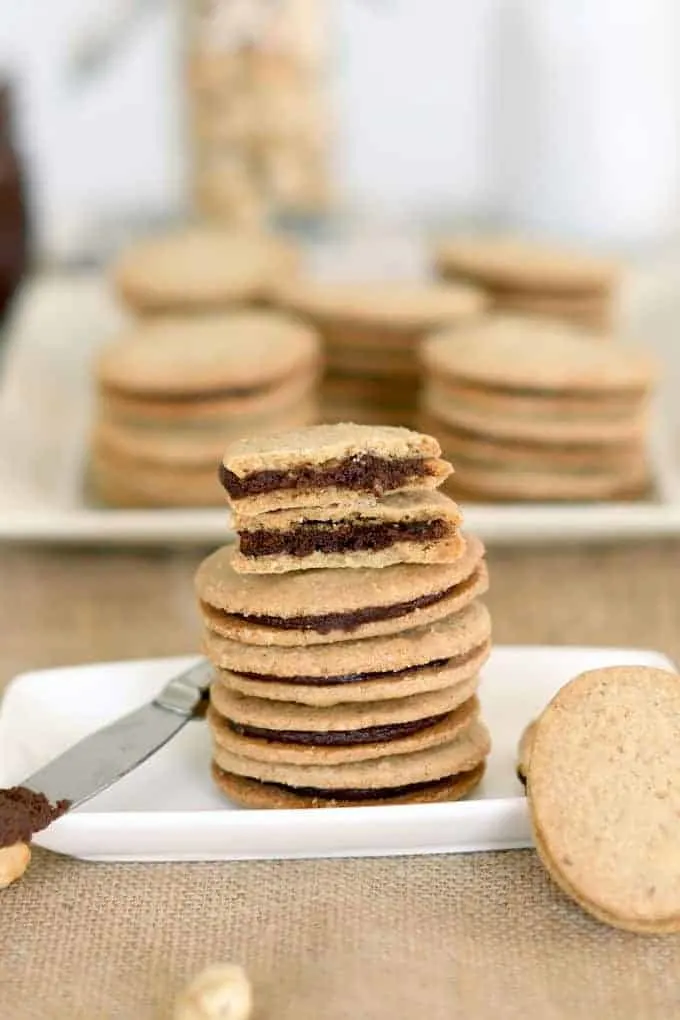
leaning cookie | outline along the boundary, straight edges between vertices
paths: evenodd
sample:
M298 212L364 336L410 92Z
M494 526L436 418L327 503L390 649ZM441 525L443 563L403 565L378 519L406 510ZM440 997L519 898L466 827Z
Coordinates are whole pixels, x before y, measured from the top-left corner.
M531 746L526 788L531 822L539 857L558 886L585 910L606 924L636 932L653 934L680 931L680 887L677 864L680 848L677 820L680 810L680 675L653 668L628 666L595 670L582 674L559 691L537 721Z
M525 728L522 733L518 746L516 773L519 780L526 788L528 772L530 763L532 746L537 720L532 720Z

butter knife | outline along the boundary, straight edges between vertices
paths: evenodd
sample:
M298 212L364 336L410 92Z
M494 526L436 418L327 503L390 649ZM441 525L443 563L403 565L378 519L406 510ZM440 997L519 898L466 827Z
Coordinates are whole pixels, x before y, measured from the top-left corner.
M44 794L52 804L64 800L69 801L69 809L76 807L109 787L152 756L191 720L201 715L206 704L209 687L214 676L213 669L207 660L201 660L189 669L170 680L152 701L91 734L26 779L21 785L36 793Z

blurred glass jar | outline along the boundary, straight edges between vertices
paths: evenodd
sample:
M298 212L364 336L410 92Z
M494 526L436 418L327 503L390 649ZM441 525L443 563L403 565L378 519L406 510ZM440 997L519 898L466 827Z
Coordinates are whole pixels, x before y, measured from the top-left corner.
M268 221L280 224L313 221L325 213L329 205L327 111L324 87L326 44L325 5L316 0L186 0L189 16L186 91L189 132L191 193L196 210L211 219L241 226L258 226Z
M15 143L13 127L13 96L11 87L8 82L0 80L0 321L4 318L10 302L26 270L28 251L28 240L26 198L21 162Z

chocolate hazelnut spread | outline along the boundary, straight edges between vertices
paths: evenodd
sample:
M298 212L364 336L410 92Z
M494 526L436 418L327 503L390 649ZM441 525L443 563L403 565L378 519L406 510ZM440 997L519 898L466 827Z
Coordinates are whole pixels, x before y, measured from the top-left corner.
M444 719L447 713L418 720L395 724L379 725L346 731L276 731L245 725L229 720L229 727L235 732L241 735L274 743L297 744L309 746L347 746L385 742L417 733L430 727Z
M45 828L68 810L70 802L64 799L52 805L44 794L35 792L25 787L18 786L7 789L0 790L0 847L10 846L20 842L29 842L35 833Z
M206 615L217 615L236 620L283 630L313 630L319 633L329 633L335 630L352 631L365 623L393 619L422 608L428 607L436 604L454 593L462 594L474 584L478 576L476 572L465 580L438 592L429 593L404 602L385 606L360 608L346 613L338 612L324 614L316 616L298 616L284 617L269 615L232 614L204 604Z
M306 490L334 486L351 490L370 492L377 496L404 487L410 480L434 474L433 462L424 458L385 459L372 454L360 454L343 460L324 465L304 464L285 470L262 470L253 472L241 478L222 464L219 470L219 479L231 498L236 500L249 496L280 490Z
M482 652L487 647L488 641L467 652L447 658L443 658L393 671L388 671L357 673L331 676L280 676L241 671L234 669L228 670L237 676L257 681L279 683L290 683L306 685L329 685L358 682L377 681L385 679L398 679L419 672L446 667L453 668L464 665Z
M453 532L454 526L441 519L429 521L395 522L304 522L288 531L268 530L244 531L240 532L240 552L246 557L257 557L283 554L303 558L315 552L330 553L383 550L399 542L432 542L441 540Z

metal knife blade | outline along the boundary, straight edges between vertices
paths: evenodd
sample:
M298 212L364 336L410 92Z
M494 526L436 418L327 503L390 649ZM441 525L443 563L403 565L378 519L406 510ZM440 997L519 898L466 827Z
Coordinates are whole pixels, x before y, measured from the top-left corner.
M214 675L211 665L204 659L186 671L171 679L151 702L91 734L26 779L21 785L46 796L52 804L66 799L73 808L106 789L149 758L191 720L198 715Z

